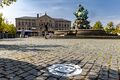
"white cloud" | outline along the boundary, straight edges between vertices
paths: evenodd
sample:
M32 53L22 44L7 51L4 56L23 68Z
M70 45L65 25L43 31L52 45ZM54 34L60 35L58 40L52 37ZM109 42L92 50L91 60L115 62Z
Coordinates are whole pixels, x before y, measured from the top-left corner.
M52 8L52 10L59 10L63 8L64 7L57 6L55 6L50 8Z

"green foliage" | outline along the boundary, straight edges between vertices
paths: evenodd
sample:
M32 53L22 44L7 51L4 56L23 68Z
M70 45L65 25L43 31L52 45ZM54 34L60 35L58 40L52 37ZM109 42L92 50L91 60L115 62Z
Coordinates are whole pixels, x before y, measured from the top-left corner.
M120 25L118 25L117 24L116 29L120 34Z
M2 14L0 14L0 32L5 33L6 32L10 34L16 34L16 29L14 25L13 24L5 23L5 21L3 17L2 18Z
M120 33L120 28L116 28L116 33Z
M114 25L113 22L110 22L106 25L110 28L113 28Z
M9 24L9 31L8 32L12 34L16 34L16 29L14 25L13 24Z
M15 34L16 32L16 30L13 24L11 24L5 23L3 16L4 15L0 13L0 32L7 32L11 34ZM8 6L14 2L18 1L16 0L1 0L0 5L0 7L3 7L4 5Z
M8 6L14 2L16 2L16 0L2 0L0 3L0 7L4 7L2 6L6 5Z
M113 30L112 33L113 34L115 34L120 33L120 29L119 31L117 28Z
M16 29L13 24L5 24L3 31L4 32L6 32L10 34L16 34Z
M111 33L111 29L108 29L108 27L105 27L104 29L106 33Z
M4 20L2 16L4 15L2 14L0 14L0 32L2 32L4 28L3 24L4 26Z
M103 29L107 32L105 33L114 33L114 29L115 30L113 22L109 22L105 28Z
M98 21L94 24L93 29L96 30L102 30L103 28L102 23L99 21Z

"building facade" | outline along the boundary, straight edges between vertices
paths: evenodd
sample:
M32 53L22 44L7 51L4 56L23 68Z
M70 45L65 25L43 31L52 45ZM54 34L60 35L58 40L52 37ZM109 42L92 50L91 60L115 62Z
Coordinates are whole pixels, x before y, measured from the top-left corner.
M60 18L53 18L49 16L46 14L42 16L39 17L39 14L37 14L37 17L29 17L25 16L25 17L16 18L16 27L17 31L22 33L22 31L27 31L31 33L33 36L33 34L37 36L42 35L43 31L44 33L45 27L46 25L48 27L48 31L53 31L53 32L57 30L57 31L62 30L62 31L66 30L70 30L71 26L71 21Z

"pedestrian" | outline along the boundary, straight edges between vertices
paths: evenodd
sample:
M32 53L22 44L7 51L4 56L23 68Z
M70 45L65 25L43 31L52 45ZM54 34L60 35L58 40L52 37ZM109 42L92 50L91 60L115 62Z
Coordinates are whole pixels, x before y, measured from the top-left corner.
M48 27L46 23L45 28L44 34L46 40L47 39L48 31Z

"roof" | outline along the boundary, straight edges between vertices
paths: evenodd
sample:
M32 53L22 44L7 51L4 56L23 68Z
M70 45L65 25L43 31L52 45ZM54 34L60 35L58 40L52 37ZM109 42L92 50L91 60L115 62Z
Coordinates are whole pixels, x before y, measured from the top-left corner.
M71 21L61 18L52 18L56 21L64 21L71 22Z
M17 18L15 19L37 19L37 17L35 17L26 16Z
M40 18L45 17L45 16L49 18L54 19L46 14L45 15L38 17Z
M49 16L46 14L45 15L38 17L41 18L47 16L47 17L52 19L56 21L64 21L71 22L71 21L61 18L53 18ZM23 16L25 17L21 17L15 19L37 19L37 17Z

